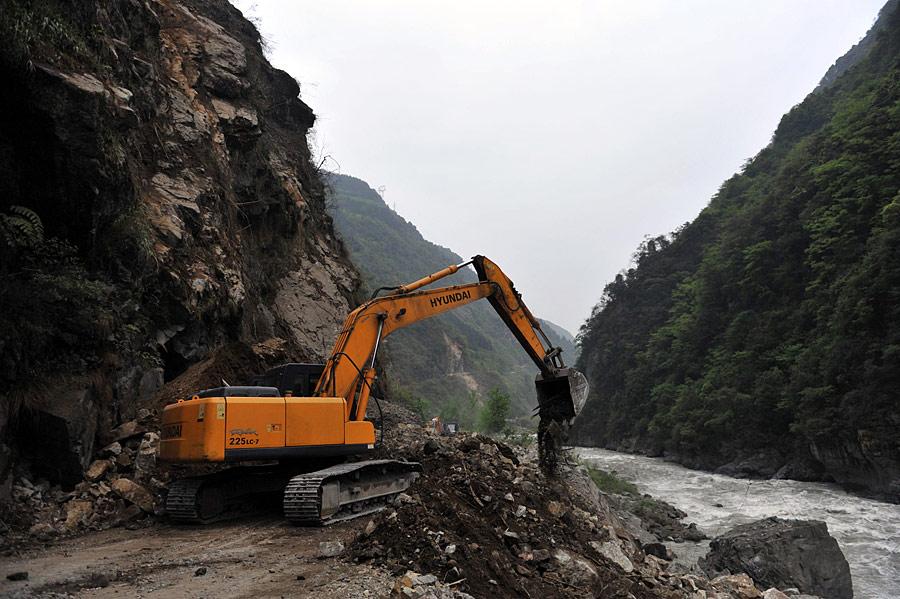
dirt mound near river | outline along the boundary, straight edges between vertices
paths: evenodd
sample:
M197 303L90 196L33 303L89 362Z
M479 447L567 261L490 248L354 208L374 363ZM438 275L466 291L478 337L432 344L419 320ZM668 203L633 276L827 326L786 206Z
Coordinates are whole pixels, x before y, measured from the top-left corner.
M636 569L634 563L653 563L655 572L659 561L640 552L628 533L603 521L560 481L548 479L532 461L520 461L511 447L482 435L465 434L455 437L437 437L424 434L422 427L399 425L395 428L392 455L421 462L424 474L394 506L377 517L348 550L357 562L386 566L399 573L409 570L434 574L444 583L476 596L507 597L662 597L668 595Z

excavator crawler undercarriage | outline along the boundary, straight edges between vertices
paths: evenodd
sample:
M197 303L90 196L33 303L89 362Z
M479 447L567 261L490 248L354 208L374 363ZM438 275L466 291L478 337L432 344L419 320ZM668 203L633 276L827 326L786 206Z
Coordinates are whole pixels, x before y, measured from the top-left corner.
M266 499L283 492L281 499L285 515L290 522L302 525L322 525L363 516L383 509L391 498L406 490L419 475L422 467L417 463L388 460L373 460L364 462L340 464L305 474L295 474L297 469L281 465L231 468L211 475L182 478L171 485L166 503L167 513L172 520L183 523L204 524L248 515L266 508Z

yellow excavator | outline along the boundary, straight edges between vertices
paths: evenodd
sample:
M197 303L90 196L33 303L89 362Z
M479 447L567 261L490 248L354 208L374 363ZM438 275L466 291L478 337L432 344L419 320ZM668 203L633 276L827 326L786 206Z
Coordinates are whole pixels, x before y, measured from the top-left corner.
M273 465L235 467L209 475L179 479L171 485L165 506L171 519L182 522L205 523L241 514L250 495L283 491L283 512L292 523L318 525L356 517L382 509L390 497L406 490L422 469L418 463L389 460L344 461L347 456L367 454L377 446L374 422L365 419L379 345L386 336L400 328L486 297L540 370L536 378L542 459L559 443L560 436L584 405L589 390L584 375L563 364L560 347L554 348L506 275L485 256L474 256L471 261L449 267L411 284L377 290L373 298L349 314L326 364L286 364L270 370L246 386L227 386L201 391L189 399L182 399L164 408L161 439L161 459L173 462L219 462L276 461ZM480 281L440 288L424 288L472 263Z

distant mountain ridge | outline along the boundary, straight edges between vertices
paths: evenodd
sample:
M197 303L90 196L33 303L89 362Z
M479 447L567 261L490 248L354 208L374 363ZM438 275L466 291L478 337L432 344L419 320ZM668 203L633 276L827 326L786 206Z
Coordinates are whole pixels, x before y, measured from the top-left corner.
M438 411L450 402L464 400L472 390L483 398L489 389L497 387L511 395L513 412L520 417L529 417L536 402L533 382L537 369L488 303L477 302L396 331L385 340L391 380L398 386L430 401ZM450 250L424 239L415 226L390 209L378 193L362 180L348 175L334 174L330 176L331 194L331 209L336 229L350 250L351 256L363 273L369 292L379 287L408 283L453 264L460 264L465 259ZM542 320L542 328L553 344L562 346L567 363L574 363L576 356L573 336L557 325ZM438 286L477 282L474 270L469 267L439 282ZM522 290L524 301L528 301L528 290Z
M879 35L888 25L888 17L900 4L900 0L889 0L879 12L878 18L864 37L830 67L813 92L818 93L829 87L850 68L866 57L874 45Z

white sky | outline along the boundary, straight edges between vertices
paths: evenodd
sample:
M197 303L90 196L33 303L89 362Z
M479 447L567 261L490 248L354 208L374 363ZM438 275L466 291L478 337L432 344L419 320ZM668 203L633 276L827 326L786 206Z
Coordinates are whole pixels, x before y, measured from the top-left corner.
M865 34L885 0L819 0L471 1L241 1L234 1L272 43L269 60L301 82L301 97L318 115L313 147L336 160L341 172L385 188L384 199L427 238L464 256L487 254L511 277L532 311L577 333L608 281L629 265L631 255L645 236L667 233L695 217L723 182L768 143L782 115L811 91L831 64Z

